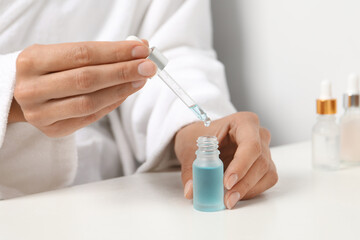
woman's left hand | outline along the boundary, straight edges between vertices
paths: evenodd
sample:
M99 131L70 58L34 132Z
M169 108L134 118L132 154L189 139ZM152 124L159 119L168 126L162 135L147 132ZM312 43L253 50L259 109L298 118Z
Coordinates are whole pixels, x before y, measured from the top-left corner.
M228 190L224 197L224 203L228 209L232 209L239 200L251 198L261 193L275 185L278 179L276 168L272 160L269 147L270 141L270 134L268 130L260 126L258 118L256 114L248 112L239 112L212 122L210 127L205 127L203 122L196 122L185 127L178 131L175 137L175 153L181 164L182 180L184 187L184 196L189 199L193 197L192 182L192 164L196 157L195 152L197 148L196 141L199 136L217 136L219 143L220 157L224 164L224 187Z

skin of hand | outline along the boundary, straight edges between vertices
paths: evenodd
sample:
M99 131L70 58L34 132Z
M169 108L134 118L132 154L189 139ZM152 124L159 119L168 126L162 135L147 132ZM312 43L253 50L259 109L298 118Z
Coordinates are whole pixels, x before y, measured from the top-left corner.
M19 54L16 64L16 81L13 99L8 119L8 123L26 121L39 129L49 137L60 137L68 135L81 128L101 118L116 108L130 95L141 89L149 78L156 74L157 66L149 60L145 59L149 54L148 44L145 39L143 43L136 41L104 42L84 42L47 45L33 45L27 48Z
M192 173L192 164L196 157L195 152L197 150L196 141L199 136L216 136L219 142L220 158L224 164L224 187L228 190L224 197L224 203L228 209L233 208L239 200L252 198L270 188L276 184L278 180L276 168L272 160L269 147L271 136L268 130L260 126L259 120L256 114L249 112L239 112L212 122L209 127L205 127L203 122L197 122L187 125L177 132L175 139L175 153L181 164L182 180L184 188L184 196L191 200L193 196Z

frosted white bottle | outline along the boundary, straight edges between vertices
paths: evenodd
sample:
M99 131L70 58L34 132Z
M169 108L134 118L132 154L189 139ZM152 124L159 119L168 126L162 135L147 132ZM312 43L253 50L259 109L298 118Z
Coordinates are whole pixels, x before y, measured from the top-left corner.
M345 112L341 119L340 124L340 157L342 165L349 166L360 165L360 118L359 95L359 78L354 74L349 77L347 93L344 94L344 104Z
M331 89L331 85L329 81L322 81L321 86L321 93L319 99L317 99L317 121L312 130L312 161L314 169L319 169L334 170L339 168L340 164L339 154L340 134L340 130L338 125L336 122L336 99L332 99Z

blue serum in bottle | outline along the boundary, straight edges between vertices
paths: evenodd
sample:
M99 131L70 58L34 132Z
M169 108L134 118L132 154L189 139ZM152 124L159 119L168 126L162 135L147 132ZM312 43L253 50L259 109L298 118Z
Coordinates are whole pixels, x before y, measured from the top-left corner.
M193 205L196 210L208 212L217 211L225 209L224 202L223 169L223 164L219 157L218 142L216 137L212 136L208 137L207 136L203 136L198 138L197 142L198 148L196 152L197 157L193 164Z

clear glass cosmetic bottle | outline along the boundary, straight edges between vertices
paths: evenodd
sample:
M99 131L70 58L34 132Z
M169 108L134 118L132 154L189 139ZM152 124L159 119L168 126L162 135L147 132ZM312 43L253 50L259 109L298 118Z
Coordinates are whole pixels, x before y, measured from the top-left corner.
M340 132L338 124L336 122L336 99L332 99L331 89L331 85L329 81L322 81L321 86L321 93L319 98L316 102L317 106L317 115L318 113L317 121L312 130L312 155L313 167L316 169L338 169L340 165L339 152L339 146Z
M349 166L360 165L360 115L359 92L359 79L357 75L353 74L349 76L347 92L344 95L344 104L345 112L341 119L340 124L340 157L342 165Z
M209 212L222 210L225 208L224 203L223 167L223 164L219 157L218 143L217 138L212 136L213 137L199 137L197 141L198 149L196 152L197 157L193 164L193 205L196 210Z

